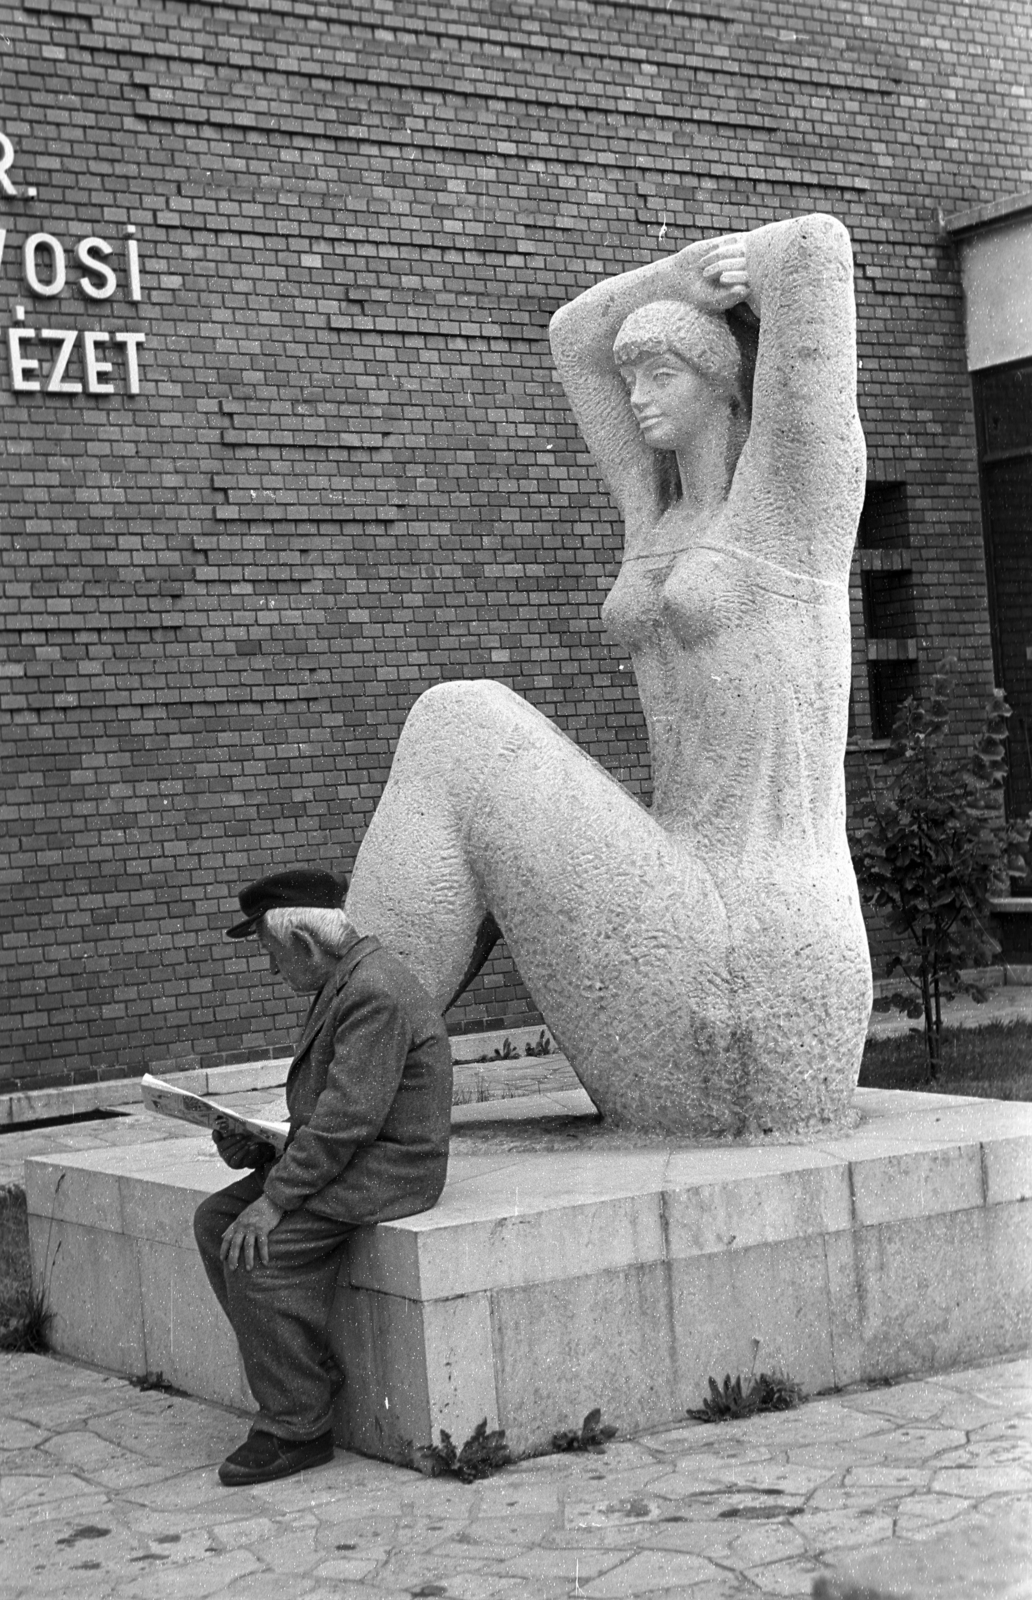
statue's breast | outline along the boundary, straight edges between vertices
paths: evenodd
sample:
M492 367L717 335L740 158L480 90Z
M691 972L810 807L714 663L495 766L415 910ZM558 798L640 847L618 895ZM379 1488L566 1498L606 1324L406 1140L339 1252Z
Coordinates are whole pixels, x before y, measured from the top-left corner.
M720 634L735 628L754 608L749 585L739 567L727 558L725 551L715 546L694 546L676 557L662 588L662 606L663 624L682 646L690 647L713 641Z
M649 557L625 560L615 583L602 608L602 621L609 635L616 644L634 654L653 637L662 624L664 586L673 566L674 557Z
M602 615L607 630L616 643L633 653L662 637L672 637L680 646L690 648L711 640L725 626L733 623L749 599L717 549L690 547L676 552L625 560L615 585L604 605Z

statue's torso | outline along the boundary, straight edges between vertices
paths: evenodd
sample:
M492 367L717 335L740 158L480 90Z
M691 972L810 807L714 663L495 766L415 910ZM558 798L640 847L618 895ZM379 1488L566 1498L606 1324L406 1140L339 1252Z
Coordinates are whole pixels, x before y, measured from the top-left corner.
M841 862L843 849L842 762L848 712L850 641L847 586L788 569L736 544L724 518L693 529L669 514L656 529L648 552L626 560L602 611L608 633L631 656L648 725L653 772L653 814L667 828L688 838L711 859L741 864L744 859L786 853Z

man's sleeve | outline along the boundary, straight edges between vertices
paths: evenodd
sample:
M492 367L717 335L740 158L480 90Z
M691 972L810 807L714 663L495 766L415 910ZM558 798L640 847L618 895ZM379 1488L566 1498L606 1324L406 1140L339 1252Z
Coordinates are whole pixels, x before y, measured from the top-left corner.
M339 1176L359 1147L374 1140L385 1122L400 1085L412 1034L405 1011L390 994L378 988L364 987L346 996L335 1026L333 1059L329 1067L326 1085L318 1099L311 1119L299 1132L265 1177L264 1194L281 1211L292 1211Z

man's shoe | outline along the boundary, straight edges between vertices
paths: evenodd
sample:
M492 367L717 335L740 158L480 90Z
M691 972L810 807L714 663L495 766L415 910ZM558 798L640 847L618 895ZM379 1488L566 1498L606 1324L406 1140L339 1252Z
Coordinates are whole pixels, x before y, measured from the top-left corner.
M306 1441L289 1441L255 1428L244 1443L224 1460L218 1470L219 1479L226 1486L248 1485L277 1479L332 1461L334 1452L332 1432L328 1431L314 1439Z

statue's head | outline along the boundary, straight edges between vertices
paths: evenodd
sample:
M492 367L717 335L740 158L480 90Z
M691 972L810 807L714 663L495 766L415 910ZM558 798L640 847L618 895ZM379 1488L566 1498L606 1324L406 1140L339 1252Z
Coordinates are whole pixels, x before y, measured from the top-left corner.
M740 344L724 316L701 312L684 302L664 300L647 303L624 320L614 341L613 358L627 386L631 408L644 442L656 453L657 489L664 509L681 497L683 472L704 431L714 425L723 428L725 489L729 485L748 432L753 360L746 343Z
M738 409L743 407L741 350L724 317L699 311L684 302L661 300L647 304L631 314L620 327L613 349L615 363L619 369L633 368L648 358L667 355L672 356L696 372Z

